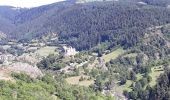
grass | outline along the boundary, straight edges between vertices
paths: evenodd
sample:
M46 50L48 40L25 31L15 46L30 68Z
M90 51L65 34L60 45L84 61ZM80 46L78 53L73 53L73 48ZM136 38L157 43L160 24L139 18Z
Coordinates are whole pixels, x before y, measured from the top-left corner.
M91 64L88 65L87 69L91 70L96 67L94 66L99 63L97 59L95 59L95 61Z
M154 67L151 69L151 73L149 74L152 78L152 81L148 84L151 86L155 86L158 78L160 75L161 74L164 72L162 66L156 66L158 67Z
M124 55L124 57L126 57L133 58L137 56L137 53L132 53Z
M157 67L152 68L152 72L149 74L152 78L152 81L148 84L151 86L157 85L156 84L157 79L160 75L161 74L164 72L162 67L159 66ZM119 93L123 93L124 89L125 90L129 92L132 91L131 87L130 87L133 82L134 81L128 80L127 80L126 84L120 86L116 86L115 91L118 91ZM136 77L137 77L137 81L138 81L143 78L143 75L141 74L137 74Z
M52 46L45 46L47 47L43 47L36 51L35 54L38 54L42 57L46 57L51 54L57 54L59 53L55 51L56 47Z
M157 82L157 80L160 75L161 74L165 71L162 70L164 70L162 66L156 66L158 67L154 67L151 69L151 73L148 74L152 77L152 81L148 84L152 87L155 86ZM128 80L127 80L126 84L119 86L116 87L116 91L121 92L119 93L123 93L124 89L125 90L129 92L132 91L131 87L130 87L133 82L134 81ZM137 77L137 81L138 81L143 78L143 75L141 74L137 74L136 77Z
M150 70L152 70L150 74L148 74L152 77L152 81L148 84L152 87L156 85L157 78L161 75L159 74L162 74L164 72L162 67L160 66L156 67L155 67ZM133 82L134 81L128 80L127 80L126 84L120 86L116 86L115 89L116 92L123 93L124 89L125 90L129 92L132 91L131 87L130 87ZM137 81L138 81L143 78L143 75L141 74L137 74L136 77L137 77Z
M136 77L137 77L137 81L138 81L143 78L143 75L141 74L137 74Z
M104 54L102 58L105 60L105 62L109 62L111 59L115 59L119 56L125 52L122 48L119 48L110 53L105 55Z
M119 86L115 86L115 91L121 93L123 93L124 89L125 90L129 92L132 91L131 87L130 87L133 82L131 80L127 80L126 83L126 84Z
M86 80L80 81L78 80L82 77L80 76L73 76L75 77L70 77L65 79L66 81L67 82L72 85L76 85L85 86L87 87L91 85L92 84L94 84L94 80ZM85 77L89 77L87 76L82 76Z

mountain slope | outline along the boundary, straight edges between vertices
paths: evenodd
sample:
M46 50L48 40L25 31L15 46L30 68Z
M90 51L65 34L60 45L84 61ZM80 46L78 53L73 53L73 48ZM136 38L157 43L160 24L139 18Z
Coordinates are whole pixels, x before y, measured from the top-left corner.
M132 0L123 1L119 1L97 2L91 3L75 4L77 3L67 1L39 7L27 10L15 16L15 20L13 21L15 24L15 28L9 29L8 33L12 38L19 39L28 39L24 36L30 35L29 38L35 38L40 37L45 34L54 33L58 34L59 38L62 42L62 43L66 43L71 45L75 47L79 50L89 49L103 42L108 41L112 44L109 46L121 45L125 48L135 46L143 36L146 28L153 26L157 26L169 23L170 21L170 11L165 7L154 6L148 5L144 5Z
M1 31L7 34L8 36L12 31L12 29L13 31L16 27L14 23L15 17L16 16L21 13L27 10L25 9L17 8L9 6L0 6L0 23L1 27L0 25L0 31Z

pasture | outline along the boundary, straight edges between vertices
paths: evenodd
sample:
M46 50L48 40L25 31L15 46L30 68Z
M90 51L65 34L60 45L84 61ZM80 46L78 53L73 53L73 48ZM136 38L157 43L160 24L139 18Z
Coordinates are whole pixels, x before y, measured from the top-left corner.
M115 59L126 51L123 50L123 48L119 48L110 53L102 56L102 58L106 61L104 62L108 62L112 59Z

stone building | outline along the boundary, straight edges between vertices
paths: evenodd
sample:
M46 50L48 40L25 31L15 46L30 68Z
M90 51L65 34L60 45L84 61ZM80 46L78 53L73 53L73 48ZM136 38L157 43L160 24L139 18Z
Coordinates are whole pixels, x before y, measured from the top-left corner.
M65 56L73 56L77 53L78 53L75 48L73 48L70 46L63 46L63 51Z

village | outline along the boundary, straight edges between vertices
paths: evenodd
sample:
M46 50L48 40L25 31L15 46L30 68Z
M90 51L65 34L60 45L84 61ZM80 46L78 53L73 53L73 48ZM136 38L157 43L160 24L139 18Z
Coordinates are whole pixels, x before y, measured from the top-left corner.
M98 68L104 71L108 70L105 64L105 60L101 57L102 58L98 58L96 54L91 54L91 55L84 53L80 53L74 48L65 44L63 44L59 46L48 46L47 44L43 43L39 43L38 41L30 43L19 43L11 42L11 40L8 44L4 45L3 44L1 49L0 47L0 64L1 70L0 79L3 80L15 80L11 78L10 73L16 72L19 73L23 72L29 75L33 78L37 78L38 77L43 76L43 72L37 67L37 63L38 63L46 57L50 55L62 55L64 56L63 60L67 62L64 63L68 63L63 67L55 73L62 74L72 76L65 79L69 84L76 85L85 86L87 87L93 84L95 80L88 75L87 74L82 68L84 68L90 71L91 70L95 68ZM15 44L18 50L22 50L22 54L17 54L17 49L16 52L9 52L10 49L14 47ZM107 90L109 89L105 88L102 93L107 94L111 92L113 90ZM113 96L117 95L120 98L124 98L122 95L118 94L113 91ZM72 63L71 59L75 59ZM75 74L77 70L78 70L78 74ZM76 61L76 59L79 60L81 61Z
M115 66L109 64L113 63L113 65L115 60L119 60L118 58L133 60L133 65L137 64L136 59L136 57L140 54L137 52L133 52L126 50L125 51L122 47L118 47L114 49L110 50L103 51L101 55L99 55L99 53L87 51L78 51L73 47L69 45L65 44L56 44L55 42L57 38L52 37L41 40L36 40L36 39L29 42L25 42L9 41L5 44L1 45L0 52L0 80L8 80L15 81L11 75L13 73L24 73L28 75L33 78L43 77L46 73L41 69L44 69L53 74L53 78L58 77L58 76L63 78L67 83L71 85L75 85L87 87L94 86L94 88L101 88L96 83L97 79L96 79L99 74L99 73L103 73L108 74L106 73L110 70L108 66ZM121 81L115 79L110 82L109 86L106 85L102 87L101 93L104 95L108 95L110 94L114 97L115 97L119 100L126 100L126 98L123 94L124 91L132 91L131 87L134 83L130 80L126 80L128 81L123 85L119 85ZM155 84L157 78L160 74L164 72L163 69L164 68L161 64L161 66L158 66L154 69L150 69L153 71L152 72L148 74L153 76L153 80L150 84ZM145 65L148 60L148 56L146 54L140 53L143 55L142 58L144 62ZM143 78L143 74L137 74L137 80L139 80ZM114 71L113 77L115 77L120 76L118 72ZM126 70L131 71L132 67L130 67ZM46 66L41 66L41 64L49 64ZM102 81L106 81L109 79L104 79L106 80L102 80ZM50 62L52 61L53 63Z

